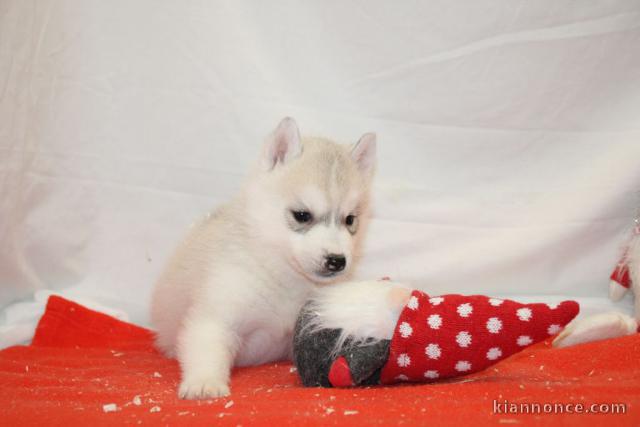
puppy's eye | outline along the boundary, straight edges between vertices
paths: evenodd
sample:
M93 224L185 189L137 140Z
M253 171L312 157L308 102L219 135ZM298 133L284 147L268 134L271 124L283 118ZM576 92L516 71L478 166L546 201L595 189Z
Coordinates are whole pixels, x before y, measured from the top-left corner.
M292 214L295 220L299 223L307 223L311 221L313 217L311 213L307 211L292 211Z
M346 215L344 222L348 230L353 234L357 230L358 220L357 222L357 217L354 215L348 215L347 217Z

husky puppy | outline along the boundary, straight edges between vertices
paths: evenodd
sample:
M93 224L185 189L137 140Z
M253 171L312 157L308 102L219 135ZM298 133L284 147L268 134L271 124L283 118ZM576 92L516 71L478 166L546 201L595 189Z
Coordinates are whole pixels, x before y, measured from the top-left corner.
M293 330L298 313L313 288L348 278L358 257L369 214L370 187L375 165L376 136L368 132L352 147L343 146L322 138L301 138L295 120L285 117L265 143L262 155L239 194L195 226L175 254L155 287L152 300L151 317L157 332L156 344L168 357L177 357L181 367L180 397L190 399L224 396L230 393L229 380L231 367L253 365L291 358Z

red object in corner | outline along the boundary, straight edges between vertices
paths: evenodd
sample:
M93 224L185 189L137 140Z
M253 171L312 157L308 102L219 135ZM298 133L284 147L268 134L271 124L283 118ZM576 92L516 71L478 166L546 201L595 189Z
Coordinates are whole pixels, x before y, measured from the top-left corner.
M58 297L51 297L37 331L33 345L12 347L0 351L0 423L7 426L40 426L186 425L261 426L300 425L308 426L337 425L460 425L491 426L502 424L532 425L599 426L606 424L632 427L640 424L640 334L563 349L551 349L548 340L532 346L484 371L456 380L408 386L353 388L303 388L291 364L287 362L233 370L231 383L232 395L226 398L198 401L183 401L175 396L180 374L177 361L164 358L154 350L150 331L95 312ZM592 404L623 403L625 413L620 415L586 414L517 414L505 412L504 403L536 403L581 404L588 408Z
M45 315L39 320L31 346L46 347L101 348L116 347L120 350L132 350L156 353L153 343L153 333L149 330L117 319L113 317L84 307L76 303L57 296L52 296L48 299Z

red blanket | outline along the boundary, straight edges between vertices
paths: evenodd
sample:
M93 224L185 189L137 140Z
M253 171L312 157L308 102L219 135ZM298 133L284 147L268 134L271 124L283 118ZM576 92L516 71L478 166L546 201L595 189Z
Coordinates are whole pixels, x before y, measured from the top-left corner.
M90 426L132 424L173 425L179 424L253 426L349 424L493 425L497 424L590 426L595 425L640 426L640 335L588 344L560 350L550 348L549 342L539 343L482 372L452 381L426 385L339 389L302 388L295 371L289 362L235 370L232 376L232 395L227 398L205 401L184 401L176 398L179 368L175 361L164 358L154 350L150 331L90 310L58 297L51 297L31 346L17 346L0 351L0 420L5 426L44 425L83 425ZM594 415L593 410L624 413ZM583 413L577 413L581 404Z

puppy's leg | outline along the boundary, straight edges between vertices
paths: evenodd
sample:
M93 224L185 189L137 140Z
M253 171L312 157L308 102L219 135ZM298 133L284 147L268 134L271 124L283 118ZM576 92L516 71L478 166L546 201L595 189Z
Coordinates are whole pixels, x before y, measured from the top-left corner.
M234 335L230 326L206 314L199 314L187 317L183 329L179 335L177 353L182 373L181 382L178 393L180 397L188 399L212 398L230 395L229 381L230 373L239 344L239 338Z

